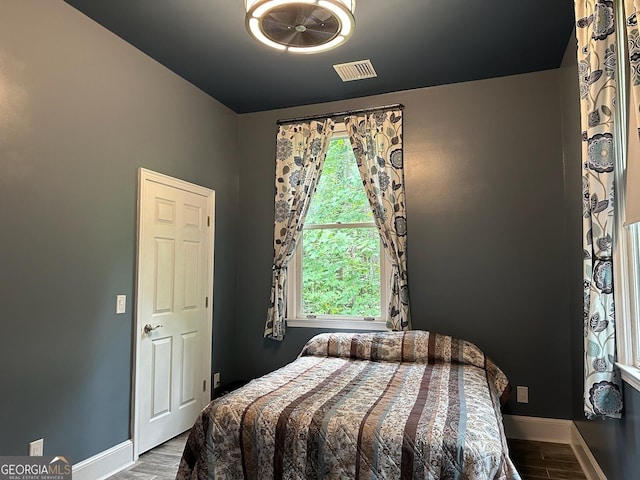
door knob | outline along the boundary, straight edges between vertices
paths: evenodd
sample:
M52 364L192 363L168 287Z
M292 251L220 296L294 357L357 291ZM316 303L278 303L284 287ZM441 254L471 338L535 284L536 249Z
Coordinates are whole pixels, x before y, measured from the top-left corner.
M163 326L164 325L157 325L154 327L153 328L150 324L146 324L144 327L144 332L147 333L147 334L156 329Z

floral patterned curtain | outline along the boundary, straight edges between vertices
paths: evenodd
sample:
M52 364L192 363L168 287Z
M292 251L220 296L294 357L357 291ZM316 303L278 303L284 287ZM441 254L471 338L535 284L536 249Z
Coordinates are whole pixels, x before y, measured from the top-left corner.
M366 114L345 117L345 123L356 160L379 233L384 250L392 265L390 289L389 315L386 326L393 330L407 330L411 329L409 302L406 249L406 218L402 131L402 110L393 109Z
M615 321L612 254L614 219L614 115L616 92L616 38L613 0L575 0L578 70L580 91L582 140L583 212L584 349L584 410L587 418L604 417L620 418L622 409L622 392L620 375L615 366L616 349L615 344Z
M317 121L313 120L305 123L281 125L277 134L276 149L276 183L274 238L274 258L270 299L264 336L280 341L284 339L285 329L287 267L300 237L307 212L321 174L334 126L334 122L330 119Z

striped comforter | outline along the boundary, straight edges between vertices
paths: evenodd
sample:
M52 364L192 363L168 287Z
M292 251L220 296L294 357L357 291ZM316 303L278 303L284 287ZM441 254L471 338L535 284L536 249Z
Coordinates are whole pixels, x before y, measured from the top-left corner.
M474 344L447 336L421 331L355 334L322 334L311 339L294 362L212 402L202 412L192 428L180 463L177 479L352 479L520 479L509 458L502 423L501 402L508 395L509 385L505 375Z

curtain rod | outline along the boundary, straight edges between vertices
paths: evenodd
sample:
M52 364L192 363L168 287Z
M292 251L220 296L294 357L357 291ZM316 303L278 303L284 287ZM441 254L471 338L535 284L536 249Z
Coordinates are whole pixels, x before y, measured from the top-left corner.
M395 104L385 105L383 106L359 109L354 109L335 113L331 113L298 117L280 120L276 122L279 125L298 122L300 121L330 118L341 116L345 116L360 113L366 113L395 108L404 109L404 105L397 103Z

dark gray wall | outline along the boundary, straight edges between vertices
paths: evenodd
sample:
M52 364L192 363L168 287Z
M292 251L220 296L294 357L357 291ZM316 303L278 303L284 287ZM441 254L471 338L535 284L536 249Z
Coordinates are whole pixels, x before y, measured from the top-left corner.
M566 264L569 280L567 284L568 292L571 337L571 365L573 380L573 396L572 409L574 418L584 418L582 398L583 386L582 378L583 372L583 348L584 340L582 270L583 265L582 230L582 164L580 112L575 33L569 42L558 76L561 95L562 125L564 165L566 256Z
M69 456L74 464L129 438L132 353L132 319L135 272L137 170L141 166L215 189L216 200L214 327L213 368L233 377L233 349L236 284L237 213L236 114L226 108L61 1L3 1L0 19L0 223L2 227L0 279L0 455L26 455L29 441L44 437L44 454ZM115 294L127 294L127 314L115 315Z
M416 90L339 102L239 116L240 131L249 133L249 140L239 143L240 192L239 263L239 282L243 297L238 304L237 371L241 377L252 378L291 361L316 330L290 328L283 343L262 339L268 299L272 257L274 142L277 119L399 102L404 104L404 133L408 221L408 255L413 327L455 335L475 342L504 369L513 384L530 386L530 404L515 404L515 397L508 403L507 413L557 418L571 418L571 363L565 234L562 138L558 71L551 71Z
M559 74L562 97L562 116L565 163L565 177L567 224L567 253L569 277L569 293L571 320L572 367L574 380L573 397L574 422L603 471L609 480L626 480L638 478L640 470L640 393L631 386L624 384L624 409L623 418L619 420L586 420L583 411L583 329L582 252L581 223L582 202L580 120L579 90L577 72L576 45L573 37L568 46Z

